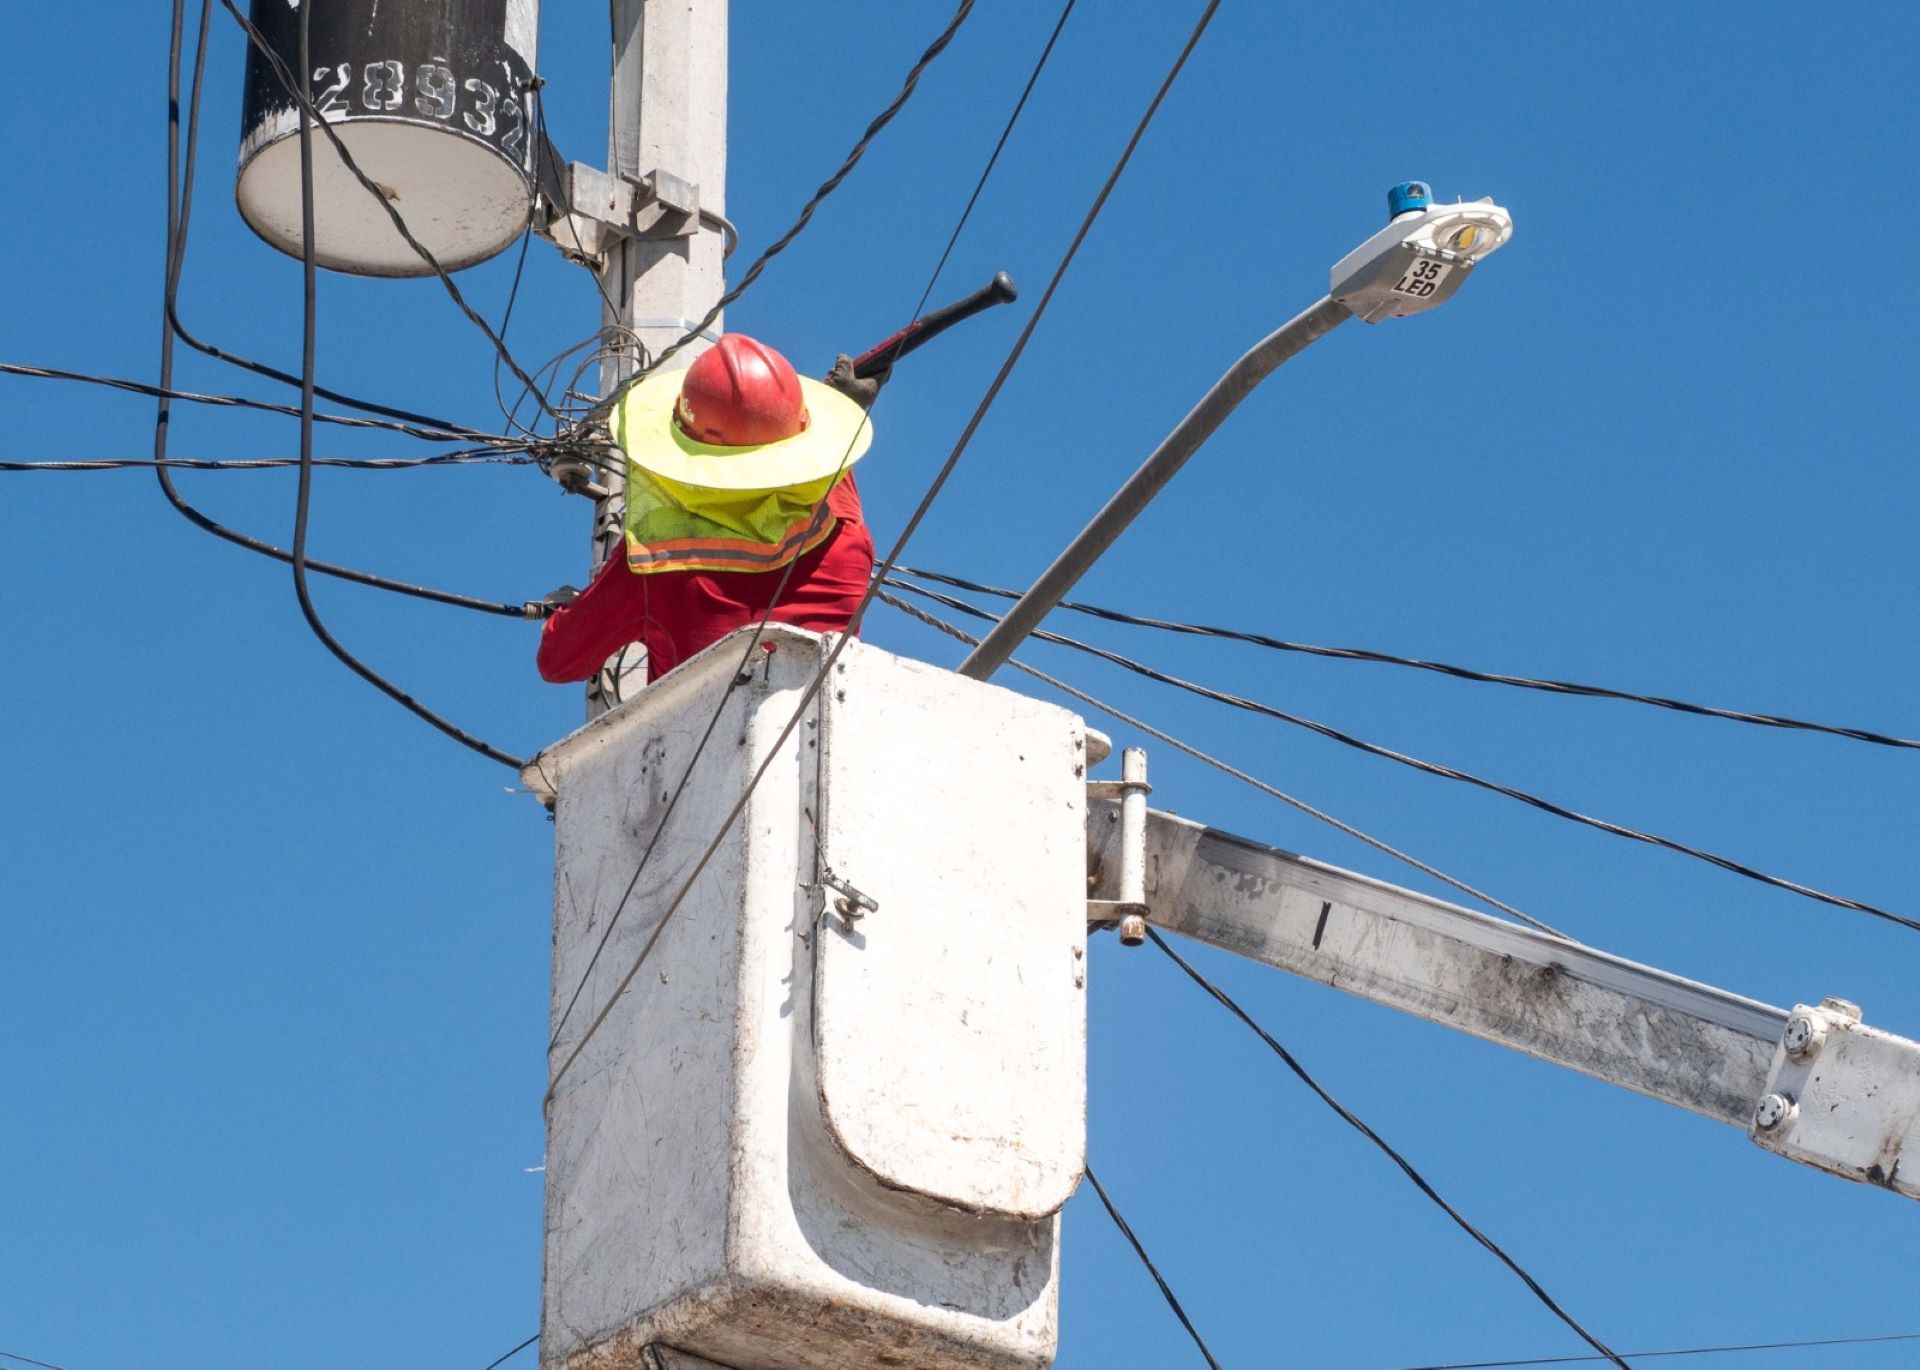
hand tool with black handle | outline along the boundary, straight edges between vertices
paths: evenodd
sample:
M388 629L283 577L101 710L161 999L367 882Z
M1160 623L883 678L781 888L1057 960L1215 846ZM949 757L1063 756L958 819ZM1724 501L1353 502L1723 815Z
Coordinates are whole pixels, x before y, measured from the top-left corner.
M948 328L988 308L1013 301L1018 293L1009 274L1003 271L996 274L988 285L960 300L915 320L854 360L853 373L857 378L866 379L885 375L900 358L917 349Z

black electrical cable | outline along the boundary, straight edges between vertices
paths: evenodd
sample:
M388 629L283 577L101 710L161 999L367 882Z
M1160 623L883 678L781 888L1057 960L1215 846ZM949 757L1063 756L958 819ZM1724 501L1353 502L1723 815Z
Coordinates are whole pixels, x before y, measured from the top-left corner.
M497 330L504 341L509 330L521 287L533 233L530 223L522 232L514 271L507 300L503 310L501 322ZM493 359L492 380L496 402L504 418L509 414L501 383L499 357ZM507 427L513 427L511 418L507 418Z
M1040 54L952 231L932 274L932 279L915 312L916 318L930 296L933 284L938 281L994 170L1026 105L1047 65L1066 23L1074 10L1077 0L1067 0Z
M489 1364L484 1370L494 1370L535 1344L540 1340L540 1334L536 1333L519 1344Z
M1229 996L1171 948L1155 928L1147 928L1147 937L1201 988L1262 1039L1293 1074L1342 1119L1372 1143L1396 1165L1418 1189L1468 1235L1506 1266L1554 1315L1608 1361L1627 1370L1627 1362L1569 1315L1517 1261L1454 1208L1402 1155L1369 1126L1332 1096L1300 1063L1297 1059Z
M0 472L84 472L156 468L203 470L260 470L296 467L301 463L297 457L222 459L199 459L168 457L163 462L148 458L78 459L35 461L0 459ZM413 458L313 458L313 466L378 471L485 465L536 465L535 457L491 448Z
M1813 732L1894 748L1920 749L1920 741L1853 727L1821 723L1786 716L1729 709L1604 686L1489 672L1445 663L1358 648L1325 646L1287 641L1254 632L1155 618L1073 601L1062 601L1057 607L1113 623L1245 643L1276 651L1413 668L1472 682L1487 683L1571 696L1605 699L1648 705L1695 715L1772 728ZM1018 600L1021 591L988 585L944 573L901 567L904 573L974 593Z
M525 761L495 748L434 713L360 661L333 637L312 603L308 584L306 551L311 497L315 393L314 382L317 348L317 278L312 133L315 120L305 102L299 109L303 314L300 445L301 458L291 562L296 597L310 629L326 648L353 672L440 731L474 751L518 772ZM301 7L298 23L300 70L311 70L310 43L312 4Z
M298 78L232 0L220 1L241 27L255 50L260 54L301 113L323 132L346 170L380 206L404 242L436 276L458 309L484 334L515 378L531 387L533 383L490 324L475 309L434 254L419 241L386 194L361 169L329 122L316 111L304 81Z
M11 1352L0 1351L0 1359L15 1361L44 1370L62 1370L62 1367Z
M1087 1164L1084 1173L1105 1210L1154 1281L1163 1297L1212 1370L1222 1369L1168 1283L1097 1177L1091 1166Z
M186 238L191 217L197 163L199 112L208 53L212 0L203 0L189 100L184 180L180 212L182 243ZM299 377L204 342L187 329L178 312L177 291L167 297L168 321L177 338L195 350L214 359L295 388L299 387ZM331 401L398 420L449 430L464 437L486 439L489 435L443 420L369 401L316 385L316 393Z
M292 553L217 522L183 497L170 476L168 452L172 400L178 393L172 389L175 336L169 319L162 327L159 386L147 387L131 382L114 382L118 386L155 394L158 398L154 437L154 462L157 481L170 504L197 527L235 545L290 565ZM181 151L180 80L186 0L173 0L169 67L166 195L167 227L164 294L171 299L177 286L184 250L181 235ZM413 584L309 559L308 569L363 585L447 605L521 619L540 617L539 611L530 605L485 600ZM369 421L340 417L337 421L353 425L383 426ZM301 408L286 411L307 420Z
M754 283L769 264L805 230L819 207L846 179L866 153L869 146L905 106L927 68L945 50L973 9L977 0L961 0L945 29L928 47L908 73L893 101L874 118L834 173L816 189L791 226L749 265L737 285L724 294L690 331L661 352L600 402L600 411L610 411L620 398L644 377L705 332L731 304L737 301Z
M298 418L299 408L238 396L179 391L166 384L157 386L121 378L34 365L0 362L0 374L40 379L79 382L164 400L253 410ZM347 427L398 433L429 442L470 441L475 435L490 443L515 445L515 439L456 431L436 431L406 424L327 413L316 413L315 421Z
M1588 815L1519 789L1456 768L1418 758L1357 737L1323 723L1167 673L1110 650L1040 629L1032 636L1096 657L1158 683L1166 684L1207 699L1307 730L1372 756L1389 759L1416 770L1499 794L1560 818L1620 837L1684 855L1772 888L1784 890L1818 902L1866 914L1920 932L1920 921L1874 906L1767 873L1733 859L1662 836ZM994 622L998 619L989 612L949 597L934 596L955 609Z
M1016 658L1008 663L1032 678L1227 775L1476 900L1542 932L1570 941L1567 934L1422 860L1144 721ZM978 645L979 639L908 602L881 590L879 600L971 648ZM885 583L960 608L967 607L933 592L891 578Z
M640 952L551 1080L548 1098L611 1012L644 963L695 882L741 814L784 743L797 728L847 644L857 635L861 620L883 581L943 490L1004 385L1019 362L1033 334L1157 112L1219 8L1220 0L1209 0L1078 227L1034 309L963 430L856 606L846 633L837 638L766 757L723 820L689 876L655 924ZM752 641L767 625L764 617ZM620 907L638 879L638 870Z
M1920 1341L1920 1333L1798 1340L1628 1352L1623 1354L1642 1359L1700 1356L1746 1352L1878 1344ZM1409 1370L1510 1370L1514 1367L1552 1366L1590 1363L1606 1358L1597 1356L1572 1356L1447 1363L1406 1368Z
M785 566L768 608L743 651L733 681L722 694L626 886L607 921L597 945L557 1021L549 1043L549 1052L557 1044L572 1012L601 957L716 728L725 707L771 620L772 605L778 603L794 570L795 561ZM1030 96L1051 55L1076 0L1068 0L1021 93L973 189L910 316L917 319L936 287L949 257L967 223ZM918 79L919 72L951 35L963 12L909 78L906 94ZM814 506L807 536L828 510L825 495ZM851 451L851 445L842 461L842 470ZM891 112L904 102L904 93Z

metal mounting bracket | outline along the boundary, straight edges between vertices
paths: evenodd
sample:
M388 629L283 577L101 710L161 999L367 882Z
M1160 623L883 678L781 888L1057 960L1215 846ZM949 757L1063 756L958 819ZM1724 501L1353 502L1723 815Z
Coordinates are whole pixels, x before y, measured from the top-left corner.
M565 441L549 444L550 455L545 463L546 473L568 493L603 501L611 498L612 492L604 477L610 470L616 470L625 459L613 442L605 422L590 416L587 421L576 425L560 434ZM617 511L608 511L607 520L598 531L601 536L610 537L618 522Z
M556 245L564 257L598 271L604 268L608 254L619 241L655 242L694 236L704 228L716 228L725 233L729 255L737 243L737 232L723 216L701 209L699 184L658 167L639 176L615 175L579 162L556 164L556 174L543 179L544 217L537 230Z
M878 902L829 869L822 871L816 884L811 887L816 922L828 909L827 891L832 890L839 896L830 902L833 911L838 914L846 930L851 932L861 918L878 910Z
M1785 1027L1748 1133L1764 1149L1842 1177L1920 1198L1920 1163L1903 1167L1906 1151L1920 1148L1920 1043L1863 1024L1858 1005L1828 997L1818 1007L1796 1006Z
M1145 940L1148 908L1145 899L1146 800L1152 789L1147 782L1147 765L1145 749L1129 748L1123 754L1123 779L1087 783L1088 799L1118 799L1119 805L1118 821L1121 827L1119 899L1088 899L1088 924L1098 927L1117 926L1122 945L1137 946Z

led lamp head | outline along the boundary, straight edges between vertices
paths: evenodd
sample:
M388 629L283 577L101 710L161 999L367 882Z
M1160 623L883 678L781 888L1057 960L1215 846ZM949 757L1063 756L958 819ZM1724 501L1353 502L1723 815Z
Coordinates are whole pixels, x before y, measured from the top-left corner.
M1489 200L1400 210L1390 223L1332 268L1330 295L1370 324L1431 309L1450 298L1477 263L1510 241L1513 223L1508 211Z
M1507 211L1487 200L1474 203L1432 207L1423 215L1420 224L1402 240L1417 250L1431 249L1476 263L1505 244L1512 235L1512 220Z

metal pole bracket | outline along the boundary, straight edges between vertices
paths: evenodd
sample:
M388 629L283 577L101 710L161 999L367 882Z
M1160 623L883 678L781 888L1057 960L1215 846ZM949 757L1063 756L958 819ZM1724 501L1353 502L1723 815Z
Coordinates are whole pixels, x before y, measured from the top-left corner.
M580 162L569 162L543 182L544 213L537 229L569 259L598 271L604 268L608 254L619 241L659 241L692 237L706 227L723 232L728 254L737 243L737 232L723 216L702 209L698 183L659 167L639 176L615 175Z
M817 883L810 887L815 922L831 908L839 917L845 930L851 934L860 918L879 909L877 901L829 869L821 872ZM829 890L837 897L827 899Z
M1088 800L1118 800L1119 808L1116 817L1121 829L1119 899L1088 899L1089 926L1117 926L1122 945L1139 946L1145 939L1148 909L1145 896L1146 800L1152 789L1147 782L1147 763L1145 749L1129 748L1123 754L1123 778L1118 781L1096 781L1087 783Z
M1828 997L1818 1007L1796 1006L1785 1027L1748 1132L1752 1140L1766 1150L1838 1176L1920 1198L1920 1043L1862 1024L1858 1005ZM1910 1164L1902 1165L1908 1149L1916 1152Z

